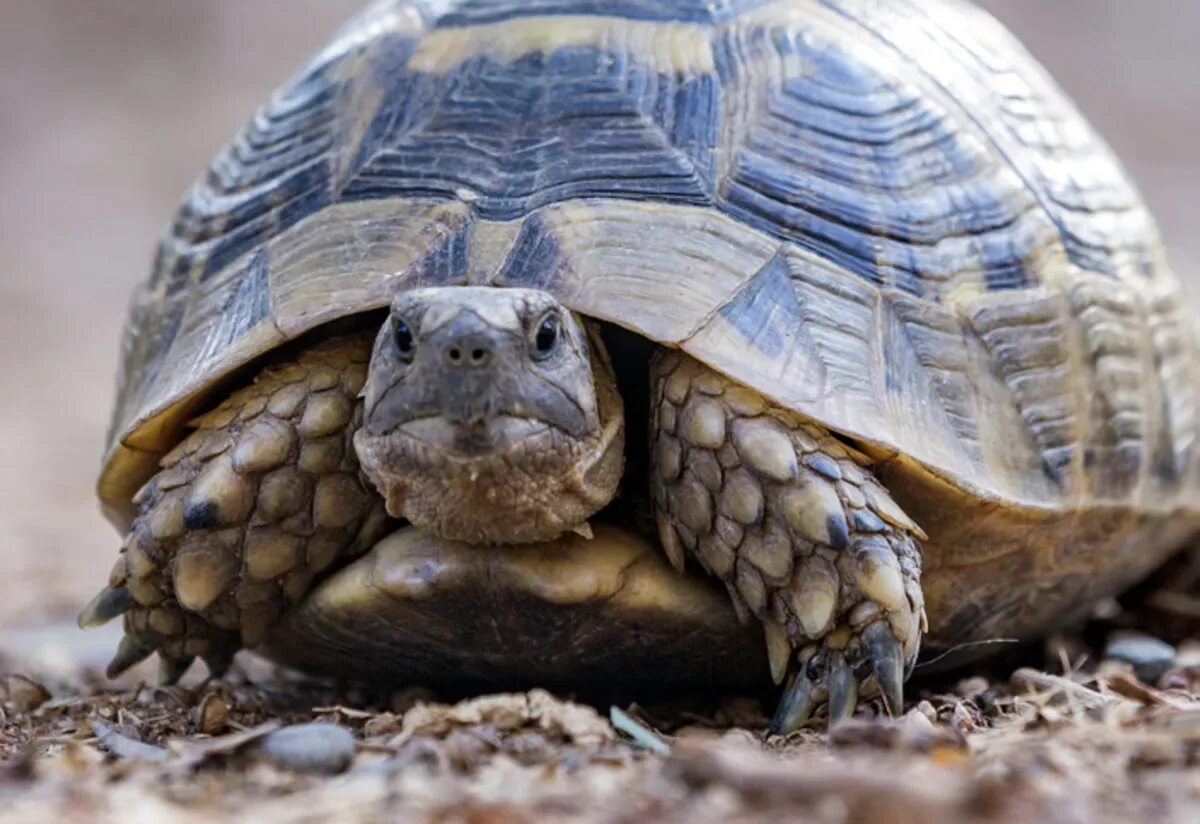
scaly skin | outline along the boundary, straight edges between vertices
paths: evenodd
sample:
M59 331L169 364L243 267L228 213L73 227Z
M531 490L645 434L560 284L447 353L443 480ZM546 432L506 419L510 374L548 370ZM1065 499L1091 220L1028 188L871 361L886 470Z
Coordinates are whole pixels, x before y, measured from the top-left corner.
M220 406L193 422L195 430L161 461L161 470L134 499L140 508L106 588L81 616L81 624L101 623L124 609L125 638L108 671L112 677L156 651L160 654L163 682L173 682L199 656L215 671L223 671L236 649L257 645L284 608L301 600L321 572L370 548L390 527L381 499L361 477L351 440L362 419L360 392L365 380L372 337L361 334L325 341L301 353L294 362L267 367L250 385L232 393Z
M900 711L903 681L916 656L926 623L920 581L920 555L915 539L925 536L843 444L820 427L807 422L685 355L664 351L652 364L654 450L652 488L661 541L672 562L682 570L686 551L724 582L741 616L762 621L775 681L783 682L795 650L798 668L772 725L775 732L786 732L804 722L820 704L828 703L831 720L851 714L863 690L881 688L892 712Z

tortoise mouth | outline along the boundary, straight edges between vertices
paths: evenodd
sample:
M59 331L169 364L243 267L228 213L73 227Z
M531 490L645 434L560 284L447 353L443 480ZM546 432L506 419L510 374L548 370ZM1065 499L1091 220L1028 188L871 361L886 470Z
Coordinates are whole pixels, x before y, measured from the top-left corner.
M391 437L400 437L417 441L451 458L472 459L507 451L517 444L541 441L550 432L552 425L544 421L509 415L501 415L491 419L475 422L454 422L440 415L431 415L410 420L401 424L391 433Z
M703 576L677 573L648 541L610 525L599 525L592 540L575 534L546 544L512 547L478 547L442 540L408 527L381 541L373 550L324 582L281 621L263 650L278 661L309 672L388 687L416 684L490 688L525 688L537 685L586 689L618 682L624 687L722 688L766 685L769 678L760 629L741 626L727 596Z

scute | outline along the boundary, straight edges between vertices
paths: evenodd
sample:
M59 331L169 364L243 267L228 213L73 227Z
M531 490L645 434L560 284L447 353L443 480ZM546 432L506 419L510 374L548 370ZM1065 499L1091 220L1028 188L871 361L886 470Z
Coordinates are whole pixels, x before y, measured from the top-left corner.
M557 0L391 0L373 5L261 109L188 194L132 307L100 495L115 520L127 519L130 499L217 380L322 323L384 306L396 291L425 285L474 283L544 287L571 307L680 349L864 446L981 499L1050 512L1099 505L1170 511L1193 500L1200 378L1195 339L1151 219L1109 151L1022 48L991 18L961 0L622 0L616 3Z

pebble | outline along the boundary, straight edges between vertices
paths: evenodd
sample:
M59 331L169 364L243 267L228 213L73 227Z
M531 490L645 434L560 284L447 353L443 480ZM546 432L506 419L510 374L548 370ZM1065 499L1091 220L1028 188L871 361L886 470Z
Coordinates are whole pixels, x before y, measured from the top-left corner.
M31 679L21 675L11 675L7 680L6 687L7 699L17 711L28 712L35 710L51 698L50 694L43 685Z
M1143 683L1154 685L1172 668L1175 658L1175 649L1170 645L1156 638L1139 635L1132 635L1110 639L1105 650L1105 657L1130 664L1133 668L1135 674Z
M341 772L349 766L355 754L357 744L352 734L344 728L325 723L309 723L287 727L271 733L264 738L260 745L261 752L280 767L298 772L332 774Z

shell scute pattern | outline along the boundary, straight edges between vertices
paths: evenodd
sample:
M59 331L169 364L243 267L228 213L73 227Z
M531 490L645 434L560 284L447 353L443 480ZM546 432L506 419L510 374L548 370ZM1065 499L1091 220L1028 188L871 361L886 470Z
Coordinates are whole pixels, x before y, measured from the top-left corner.
M464 282L535 286L549 290L574 309L679 348L785 406L972 490L1034 507L1076 507L1092 499L1174 505L1198 483L1192 457L1197 426L1196 341L1170 306L1179 292L1147 212L1107 149L1015 41L987 16L960 0L618 0L395 2L374 5L261 110L190 191L131 312L102 498L120 508L174 438L193 401L221 377L322 322L384 305L397 289ZM1131 295L1115 308L1105 295Z

